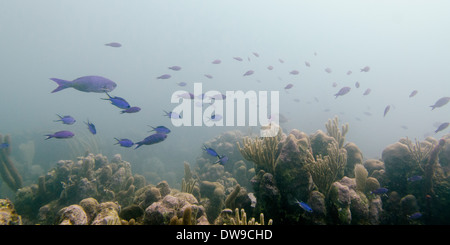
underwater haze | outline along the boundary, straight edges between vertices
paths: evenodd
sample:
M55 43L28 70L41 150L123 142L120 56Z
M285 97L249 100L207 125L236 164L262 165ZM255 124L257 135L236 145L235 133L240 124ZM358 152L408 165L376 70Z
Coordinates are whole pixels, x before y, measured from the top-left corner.
M224 94L228 91L279 91L280 128L288 135L294 128L311 135L318 130L326 131L325 123L337 115L341 124L348 123L349 129L345 139L358 145L365 159L380 159L384 148L402 138L422 140L429 136L439 139L450 132L448 126L438 132L438 126L450 121L450 103L431 108L439 99L450 96L449 68L450 62L450 29L449 1L380 0L376 1L348 0L344 1L252 0L205 1L199 0L178 1L120 0L72 1L44 0L0 1L0 135L11 134L13 153L17 161L30 161L36 170L35 177L55 167L60 159L75 159L86 151L111 157L118 153L132 165L134 172L162 169L178 181L182 177L184 160L195 166L196 159L203 154L202 144L227 131L238 130L244 135L259 135L260 126L174 126L164 111L171 112L180 103L171 103L172 95L179 90L193 92L194 83L201 83L204 92L215 90ZM108 95L123 98L131 105L142 109L134 113L120 113L122 109L112 104L105 92L84 92L71 87L52 93L59 86L50 77L71 81L86 76L101 76L118 84ZM154 133L149 126L165 126L171 130L165 139L149 139L141 147L120 147L115 139L130 139L135 143ZM45 137L65 129L74 132L74 137L61 139ZM77 121L73 124L63 124L57 115L70 115ZM27 144L35 148L31 161L20 154L25 153ZM96 125L96 135L88 131L87 121ZM349 87L349 92L339 95L339 89ZM23 176L32 184L36 180Z

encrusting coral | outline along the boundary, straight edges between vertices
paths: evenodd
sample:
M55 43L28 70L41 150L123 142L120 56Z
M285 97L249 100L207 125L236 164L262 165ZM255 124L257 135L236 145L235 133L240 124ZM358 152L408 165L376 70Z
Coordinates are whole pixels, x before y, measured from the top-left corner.
M12 146L11 145L11 138L8 134L4 138L3 144L7 145L7 147L0 149L0 174L4 182L6 182L9 187L14 191L16 191L21 188L22 188L23 184L23 182L22 178L14 164L10 158L11 150ZM2 137L0 134L0 144L2 141Z

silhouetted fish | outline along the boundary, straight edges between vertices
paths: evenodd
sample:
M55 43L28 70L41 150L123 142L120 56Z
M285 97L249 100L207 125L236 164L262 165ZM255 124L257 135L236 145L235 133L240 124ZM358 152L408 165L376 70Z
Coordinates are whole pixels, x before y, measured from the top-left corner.
M238 61L242 61L244 60L240 57L234 57L232 58Z
M150 145L158 143L164 141L167 137L167 135L162 133L156 133L147 137L143 140L136 143L137 146L134 148L136 149L143 145Z
M365 67L360 69L362 73L363 72L367 72L371 69L370 68L369 66L365 66Z
M363 94L363 95L367 95L370 94L371 90L369 87L368 89L366 89L364 93Z
M88 130L94 135L95 135L97 131L96 132L96 128L95 125L88 120L88 121L84 123L88 126Z
M390 109L390 105L389 105L385 107L384 113L384 117L385 117L387 113L388 113Z
M289 73L292 75L298 75L299 73L299 71L297 70L293 70Z
M57 116L61 119L59 120L55 120L55 122L59 121L63 122L63 124L71 125L75 123L77 121L74 118L68 115L64 116L61 116L57 114Z
M358 82L356 82L355 85L356 88L359 88L360 87L360 83Z
M180 82L176 84L179 85L177 86L183 87L187 85L188 84L184 82Z
M212 75L208 74L204 74L204 76L210 79L214 78L213 77Z
M259 57L259 54L255 52L253 52L253 55L257 57Z
M120 43L116 42L113 42L105 44L105 46L116 47L121 47L122 45Z
M215 59L217 60L212 61L212 64L220 64L221 62L221 60L219 59Z
M331 68L327 68L326 67L325 72L330 73L332 72Z
M294 85L290 83L291 84L287 84L284 88L285 90L290 89L291 89Z
M127 139L123 139L113 138L117 140L117 143L114 145L118 144L123 147L127 147L128 148L134 145L134 144L131 140Z
M338 92L339 93L334 94L336 97L335 98L339 97L337 96L342 96L348 93L351 89L351 88L346 86L346 87L341 88Z
M266 68L269 70L273 70L274 68L274 67L270 65Z
M441 98L434 103L436 104L429 106L432 107L432 110L435 110L433 109L441 107L445 105L450 101L450 97L443 97Z
M305 65L308 67L310 67L310 63L307 61L305 61Z
M180 66L172 66L170 67L167 68L175 71L178 71L182 69Z
M351 73L353 72L349 70L346 74L349 75L353 74Z
M448 122L444 122L446 123L443 123L440 125L439 126L435 131L435 133L437 133L441 131L446 129L449 125L450 123Z
M136 113L140 111L141 109L140 107L134 106L135 107L131 107L121 111L120 113L122 114L125 113Z
M70 138L74 136L74 135L75 134L70 131L60 131L56 132L53 134L44 135L47 136L46 140L52 138L63 139Z
M169 74L164 74L156 78L159 79L167 79L171 78L171 75Z
M410 98L416 95L418 92L417 90L413 90L409 96L409 98Z
M244 76L249 76L255 73L254 72L253 70L249 70L242 75Z

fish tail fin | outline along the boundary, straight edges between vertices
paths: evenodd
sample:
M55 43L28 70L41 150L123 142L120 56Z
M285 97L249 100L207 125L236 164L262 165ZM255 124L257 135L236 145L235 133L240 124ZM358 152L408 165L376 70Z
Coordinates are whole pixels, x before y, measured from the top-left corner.
M48 137L44 140L47 140L51 138L53 138L53 136L51 135L44 135Z
M137 145L134 149L140 148L139 147L143 144L138 143L135 144Z
M57 83L58 85L59 86L50 93L54 93L67 88L72 87L72 82L70 81L60 79L56 78L51 78L49 79Z
M433 105L429 106L433 109L430 110L434 110L435 108L435 106Z

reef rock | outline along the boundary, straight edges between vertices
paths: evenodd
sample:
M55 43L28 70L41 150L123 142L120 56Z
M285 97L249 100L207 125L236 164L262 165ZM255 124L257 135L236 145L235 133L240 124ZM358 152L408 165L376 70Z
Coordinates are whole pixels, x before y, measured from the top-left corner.
M354 175L354 171L353 171L356 164L362 164L363 162L363 157L362 153L356 144L349 142L344 146L344 150L345 148L347 152L347 163L344 170L344 175L351 178L355 177Z
M88 218L84 210L81 206L77 205L71 205L69 206L64 208L59 211L59 222L57 222L61 225L87 225L88 223Z
M382 159L384 163L386 172L387 183L384 183L391 189L395 190L401 194L406 194L407 190L407 180L409 173L413 170L414 166L411 153L410 152L405 144L398 142L390 145L385 148L382 153Z
M0 199L0 225L22 225L22 220L20 215L18 215L14 208L13 204L10 200L6 199Z

